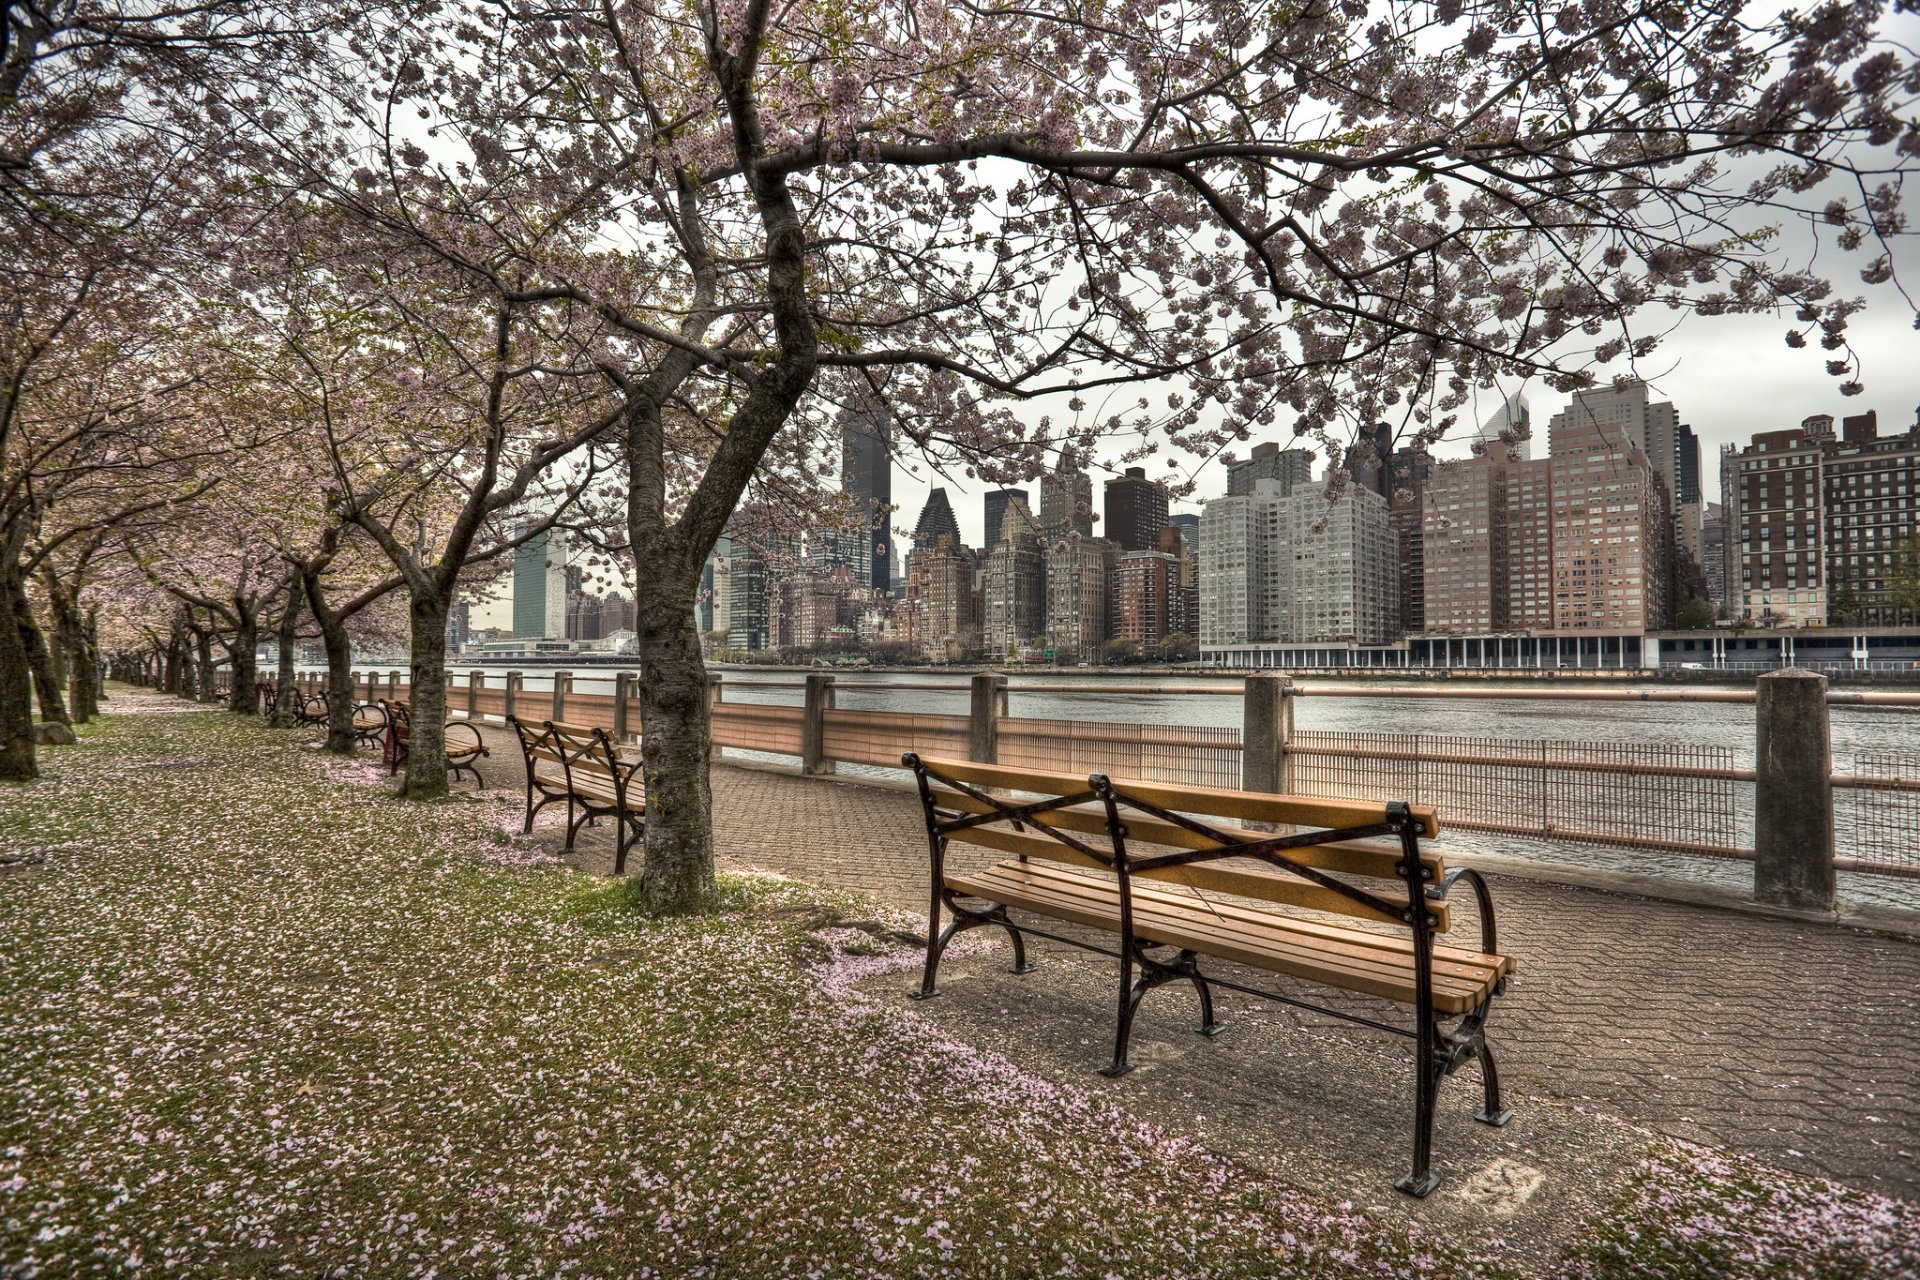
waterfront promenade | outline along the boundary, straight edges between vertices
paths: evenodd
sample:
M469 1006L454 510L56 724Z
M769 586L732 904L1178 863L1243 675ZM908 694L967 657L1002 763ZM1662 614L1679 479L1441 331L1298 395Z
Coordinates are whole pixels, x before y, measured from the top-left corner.
M1906 1199L1920 1194L1920 943L1897 936L1496 874L1492 878L1503 947L1521 957L1521 974L1490 1025L1511 1087L1558 1110L1583 1108ZM862 890L924 919L927 891L924 827L916 797L903 786L848 779L808 779L781 768L719 765L713 770L717 843L729 863ZM1079 973L1074 993L1041 972L1020 980L978 961L960 984L986 1004L977 1021L948 1013L960 1000L929 1005L949 1033L996 1042L1003 1033L993 1012L1012 1002L1042 1001L1033 1024L1059 1018L1082 1027L1062 1044L1038 1033L1018 1046L1078 1079L1103 1040L1109 995L1086 971L1097 963L1068 948L1040 944L1044 966ZM1295 1119L1329 1104L1329 1093L1315 1080L1378 1077L1372 1067L1337 1072L1272 1070L1246 1042L1229 1035L1216 1043L1239 1072L1256 1071L1276 1090L1274 1109ZM1226 996L1229 1020L1309 1028L1332 1057L1397 1051L1360 1030ZM1171 990L1143 1005L1143 1033L1161 1050L1191 1057L1216 1049L1183 1031L1189 1009ZM1221 1142L1242 1156L1262 1150L1261 1113L1225 1103L1208 1112ZM488 726L491 786L519 794L521 758L509 732ZM596 872L611 870L611 837L589 828L572 860ZM1487 1145L1475 1126L1459 1123L1441 1145L1468 1152ZM1138 1087L1121 1082L1131 1104L1175 1083L1148 1071ZM896 976L882 994L903 1002L910 980ZM540 826L538 842L556 847L559 828ZM1920 933L1920 913L1887 915ZM1397 1115L1397 1094L1387 1087L1378 1105ZM1443 845L1470 851L1472 838L1455 836ZM1357 1173L1354 1193L1366 1194L1365 1174ZM1291 1108L1287 1092L1310 1090Z

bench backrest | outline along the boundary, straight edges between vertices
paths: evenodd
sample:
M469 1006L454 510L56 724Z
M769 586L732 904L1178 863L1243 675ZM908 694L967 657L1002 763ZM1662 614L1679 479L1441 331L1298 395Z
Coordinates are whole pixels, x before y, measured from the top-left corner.
M909 755L902 762L916 773L935 837L1016 855L1114 871L1136 878L1405 925L1412 895L1403 871L1407 846L1415 852L1423 885L1440 885L1445 872L1442 856L1417 844L1440 830L1432 807L1277 795L1058 773ZM1445 902L1427 902L1436 932L1451 925Z
M542 762L556 765L570 788L576 779L592 779L610 783L624 796L631 771L622 767L617 752L605 731L597 728L569 725L546 721L538 729L510 715L507 720L514 728L521 745L529 774Z

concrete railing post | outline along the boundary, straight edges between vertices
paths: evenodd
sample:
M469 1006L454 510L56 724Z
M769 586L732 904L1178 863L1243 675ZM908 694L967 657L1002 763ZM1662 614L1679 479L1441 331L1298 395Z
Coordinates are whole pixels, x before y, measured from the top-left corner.
M827 756L825 743L826 715L835 705L835 677L830 674L809 673L805 679L805 695L802 743L802 771L809 776L835 773L835 762Z
M1290 678L1279 673L1251 673L1245 678L1243 701L1243 790L1282 794L1291 792L1291 777L1289 746L1293 717L1293 690Z
M556 672L553 677L552 698L552 722L566 724L566 699L571 690L572 676L564 672Z
M507 717L514 717L517 713L517 697L523 677L521 672L511 671L506 674L504 692L503 714Z
M633 690L633 675L629 672L619 672L615 676L614 701L612 716L612 737L616 743L625 743L629 737L629 725L628 702Z
M1755 899L1763 904L1830 912L1835 906L1834 809L1831 781L1831 741L1826 679L1814 672L1791 667L1759 677L1756 683Z
M980 763L997 763L998 723L1007 716L1008 706L1007 678L1002 674L984 673L971 677L970 733L970 760Z
M467 698L467 720L478 725L481 719L479 703L484 681L483 673L476 670L469 672Z
M388 678L388 697L390 701L399 701L400 671L391 671Z

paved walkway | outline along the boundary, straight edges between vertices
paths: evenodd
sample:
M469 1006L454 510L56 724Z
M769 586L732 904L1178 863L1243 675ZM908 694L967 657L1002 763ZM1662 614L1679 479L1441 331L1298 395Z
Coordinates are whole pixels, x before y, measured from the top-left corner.
M1490 1024L1510 1089L1534 1099L1604 1112L1677 1136L1732 1148L1780 1165L1914 1200L1920 1193L1920 944L1859 932L1494 875L1502 947L1521 958L1520 975ZM916 797L902 789L722 766L714 774L717 838L726 859L824 883L859 888L904 908L924 913L926 892L924 829ZM1293 1019L1314 1037L1345 1039L1373 1052L1369 1032L1226 995L1228 1016L1263 1025ZM1058 999L1059 991L997 975L987 965L976 985L995 1001ZM519 788L519 753L505 734L491 730L494 786ZM598 835L581 846L583 865L606 863L609 856ZM1107 1010L1101 1005L1086 1026L1097 1047ZM1381 1124L1401 1132L1396 1114ZM1188 1011L1170 1011L1170 1027Z

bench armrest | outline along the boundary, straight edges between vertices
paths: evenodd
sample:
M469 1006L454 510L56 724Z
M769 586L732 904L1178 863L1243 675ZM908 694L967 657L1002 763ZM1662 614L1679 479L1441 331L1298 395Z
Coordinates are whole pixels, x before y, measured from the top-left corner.
M1446 872L1439 887L1428 891L1429 897L1445 901L1456 882L1465 877L1474 892L1480 927L1481 951L1491 954L1498 954L1497 937L1494 910L1489 887L1480 872L1470 867L1456 867Z

